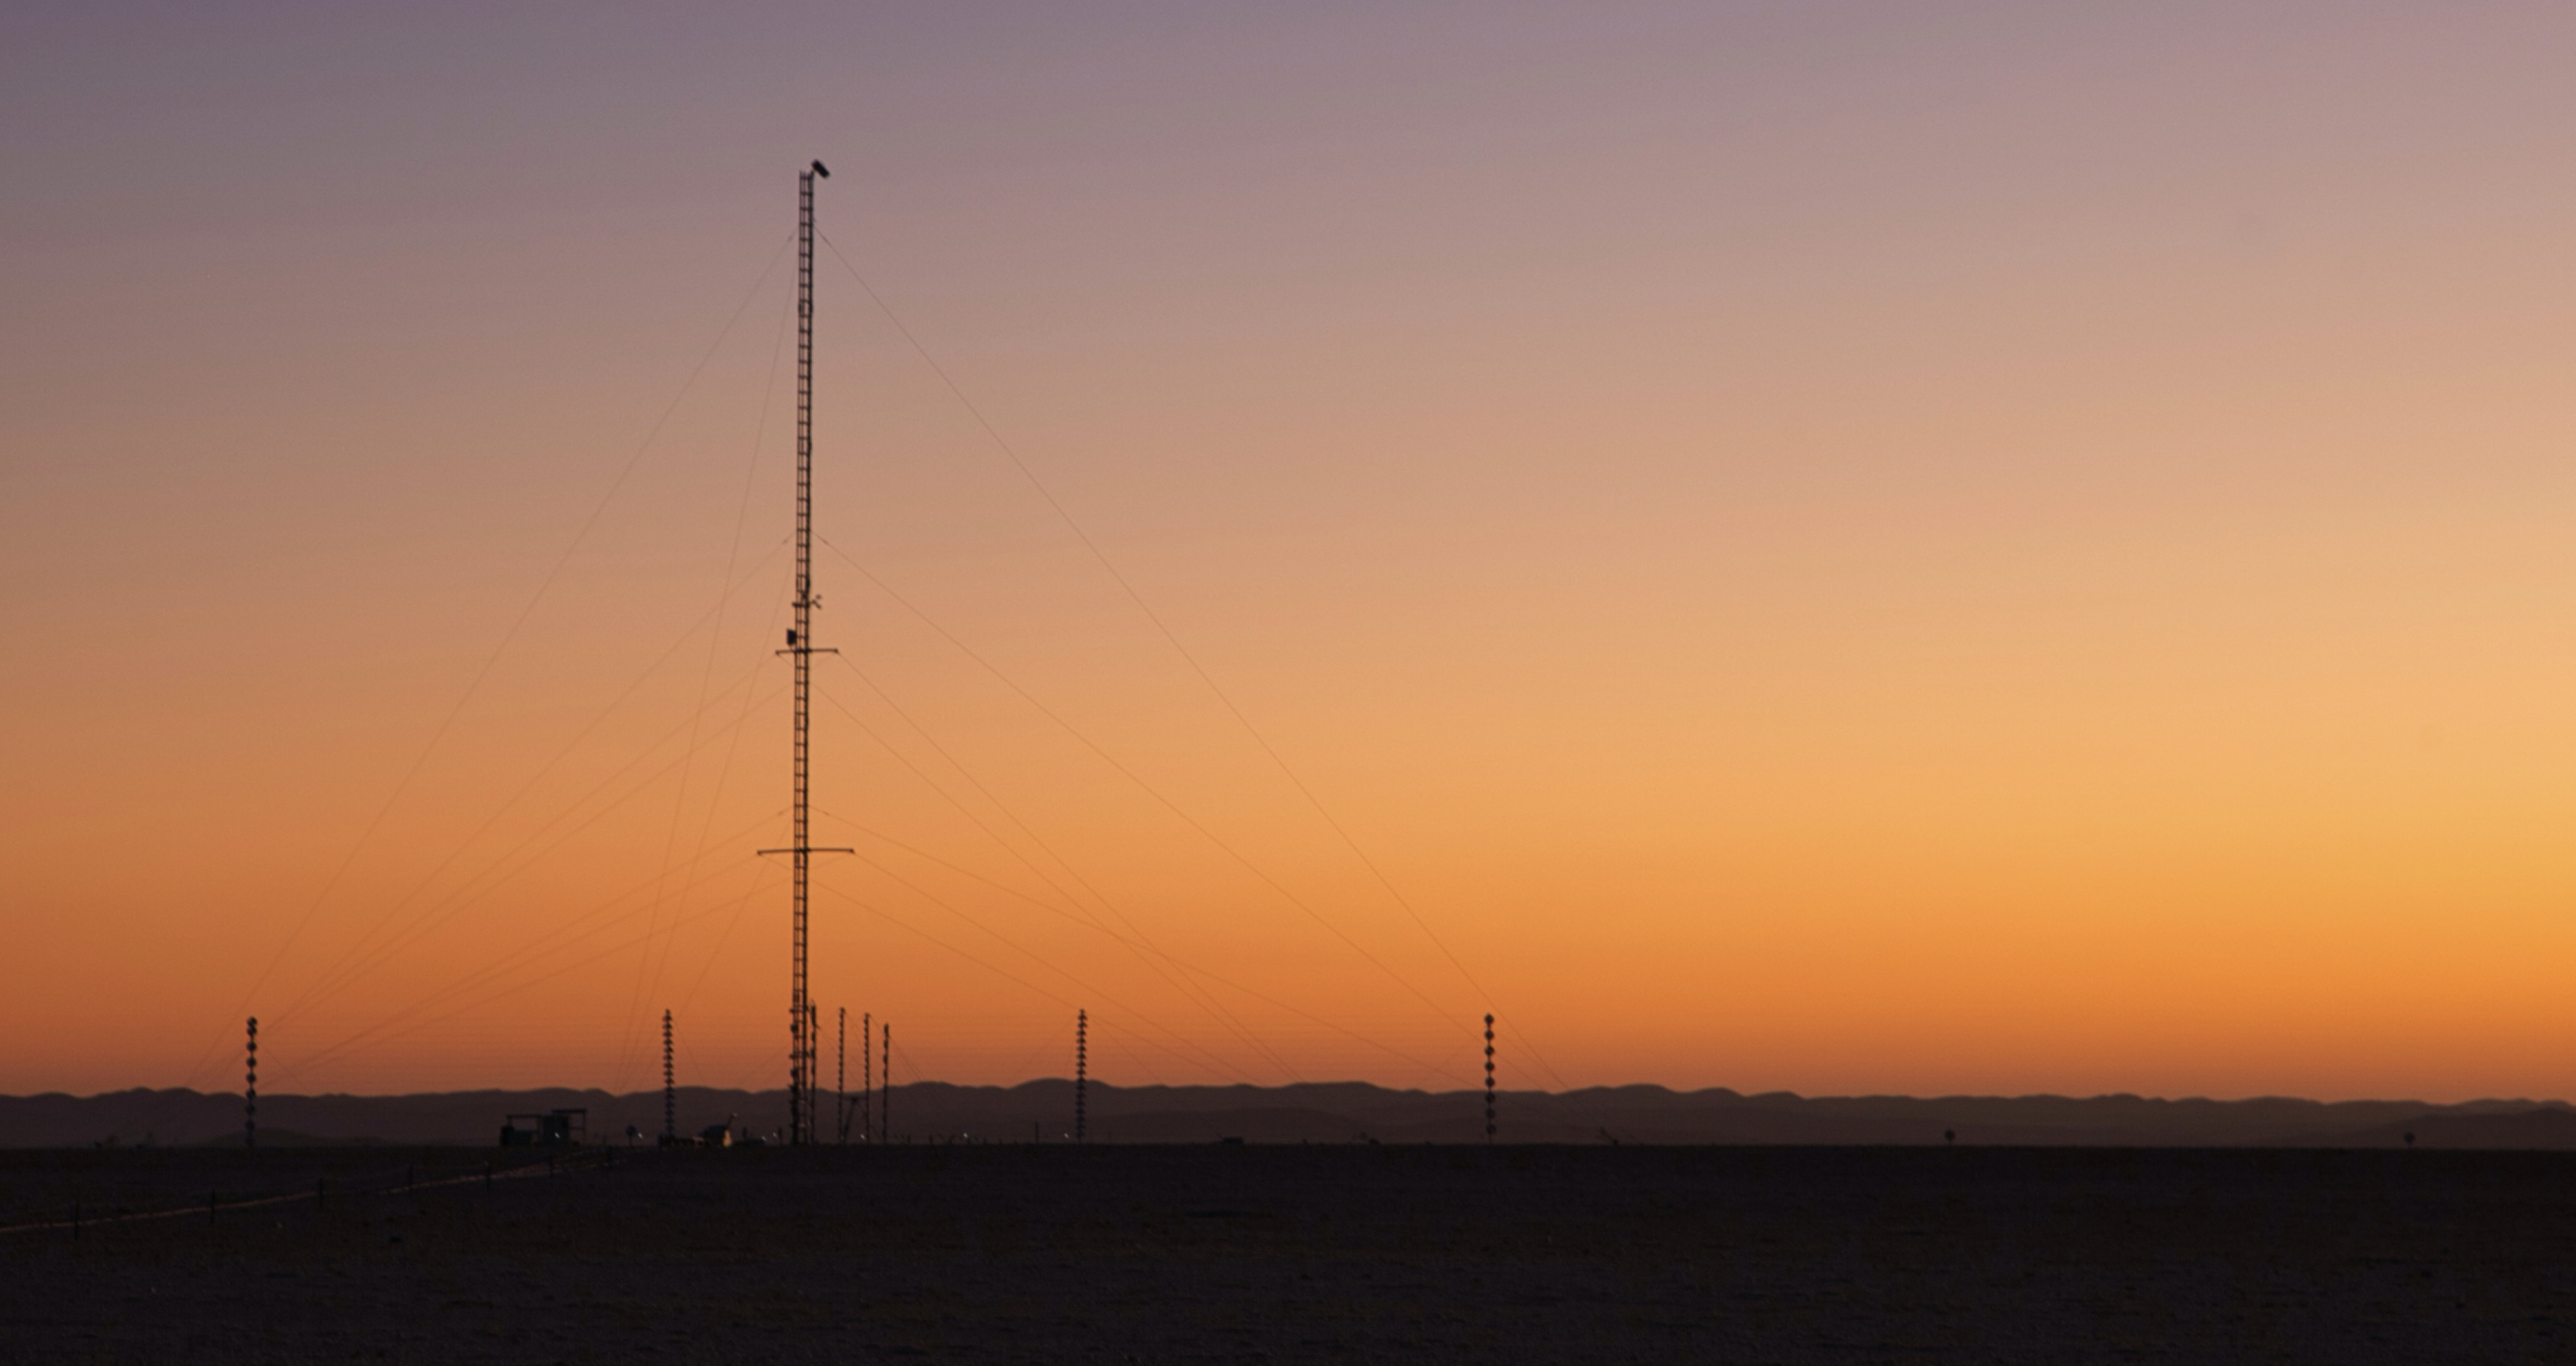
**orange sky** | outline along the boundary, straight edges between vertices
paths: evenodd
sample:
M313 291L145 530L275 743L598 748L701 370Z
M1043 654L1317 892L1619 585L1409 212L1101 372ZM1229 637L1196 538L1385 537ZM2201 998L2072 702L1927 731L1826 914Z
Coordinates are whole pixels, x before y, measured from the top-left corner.
M827 252L820 276L818 633L816 839L861 848L818 874L817 995L895 1022L898 1076L993 1082L1064 1073L1078 1005L1106 1079L1471 1083L1474 1015L1503 1013L1507 1085L1656 1082L1807 1091L2568 1096L2576 1006L2555 984L2576 951L2576 387L2576 98L2562 72L2576 20L2555 7L1898 5L1585 7L758 7L717 20L424 9L90 7L0 16L0 1016L0 1091L234 1084L239 1016L259 1013L270 1090L652 1084L658 1011L679 1011L686 1081L783 1085L786 892L752 851L784 842L789 265L796 168L822 156L825 231L1322 803L1312 806Z

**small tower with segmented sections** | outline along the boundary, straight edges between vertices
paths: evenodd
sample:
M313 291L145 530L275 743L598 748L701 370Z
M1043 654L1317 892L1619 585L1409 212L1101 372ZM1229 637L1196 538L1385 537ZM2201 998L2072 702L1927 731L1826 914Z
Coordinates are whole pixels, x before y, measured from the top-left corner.
M667 1007L662 1016L662 1060L664 1112L661 1139L665 1144L677 1140L673 1015Z
M249 1149L256 1149L256 1139L258 1022L256 1017L248 1017L246 1021L245 1084L245 1146Z
M1494 1016L1488 1012L1484 1017L1484 1057L1485 1116L1484 1137L1488 1145L1493 1142L1497 1132L1495 1043Z

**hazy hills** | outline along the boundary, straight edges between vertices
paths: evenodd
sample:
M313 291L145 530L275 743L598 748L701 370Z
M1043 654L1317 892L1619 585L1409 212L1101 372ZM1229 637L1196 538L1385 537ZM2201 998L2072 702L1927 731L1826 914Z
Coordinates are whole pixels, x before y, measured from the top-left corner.
M1558 1093L1504 1092L1499 1105L1502 1142L1701 1144L1939 1144L2009 1145L2370 1147L2403 1145L2409 1133L2424 1147L2576 1148L2576 1110L2560 1102L2497 1100L2448 1105L2403 1101L2322 1102L2273 1098L2233 1101L2102 1096L1808 1098L1786 1093L1745 1095L1722 1089L1682 1092L1644 1085ZM1482 1136L1480 1093L1400 1091L1359 1083L1258 1087L1116 1087L1093 1083L1088 1092L1089 1137L1104 1142L1463 1142ZM661 1129L662 1095L554 1089L377 1096L263 1095L258 1106L264 1142L492 1144L506 1112L586 1106L593 1141L622 1141L630 1123L648 1137ZM234 1143L242 1133L239 1095L139 1089L93 1096L0 1096L0 1147ZM918 1083L893 1088L885 1132L895 1142L1063 1140L1072 1130L1073 1084L1051 1079L1004 1088ZM765 1134L786 1123L785 1093L682 1088L677 1115L683 1133L733 1117L742 1131Z

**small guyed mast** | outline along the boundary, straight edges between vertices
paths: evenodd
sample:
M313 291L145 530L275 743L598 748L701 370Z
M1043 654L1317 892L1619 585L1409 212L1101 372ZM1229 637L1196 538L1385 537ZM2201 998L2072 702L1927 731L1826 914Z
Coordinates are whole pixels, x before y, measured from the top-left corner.
M809 841L810 656L827 652L812 645L812 407L816 182L830 173L818 159L799 174L799 231L795 522L795 571L791 623L783 651L793 666L792 775L792 845L760 852L789 855L791 865L792 951L790 1016L791 1036L788 1143L799 1146L816 1141L818 1126L815 1114L819 1031L809 988L809 873L812 854L850 851L814 848Z

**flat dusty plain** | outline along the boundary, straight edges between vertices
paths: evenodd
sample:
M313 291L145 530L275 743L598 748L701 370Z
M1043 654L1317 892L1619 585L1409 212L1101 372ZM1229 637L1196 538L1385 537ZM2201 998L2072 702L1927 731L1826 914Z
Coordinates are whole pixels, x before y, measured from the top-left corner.
M78 1200L84 1226L0 1232L0 1358L11 1362L1472 1361L2561 1363L2576 1360L2576 1158L2557 1153L2270 1150L1269 1146L976 1146L652 1152L480 1173L500 1149L128 1150L0 1153L0 1223L66 1219ZM179 1217L100 1223L118 1210L189 1209Z

